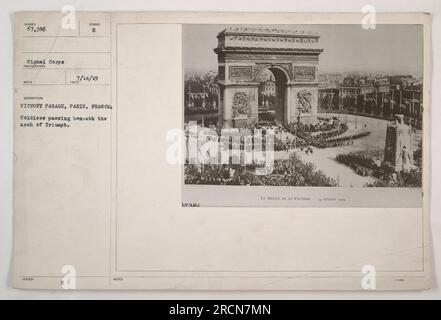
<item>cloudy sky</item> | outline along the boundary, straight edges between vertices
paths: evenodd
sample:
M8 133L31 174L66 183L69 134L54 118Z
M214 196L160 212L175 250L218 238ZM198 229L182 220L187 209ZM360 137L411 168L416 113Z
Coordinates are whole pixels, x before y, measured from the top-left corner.
M365 30L359 25L280 25L276 26L270 25L260 25L259 27L277 28L293 30L301 30L318 32L320 36L319 45L325 51L320 55L319 72L381 72L395 74L410 74L421 77L423 66L423 29L421 25L377 25L376 30ZM184 66L185 70L200 71L217 70L217 57L213 50L217 45L216 36L226 25L183 25Z

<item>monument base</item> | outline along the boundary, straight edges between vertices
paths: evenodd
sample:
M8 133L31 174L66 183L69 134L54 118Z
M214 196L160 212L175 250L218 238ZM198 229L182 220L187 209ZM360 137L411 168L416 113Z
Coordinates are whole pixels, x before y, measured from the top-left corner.
M248 117L244 116L246 117L239 117L235 118L232 120L234 129L235 128L243 128L247 126L248 124Z
M234 126L233 120L231 119L225 119L222 124L222 127L220 128L230 129L228 128L233 128Z
M298 119L299 122L303 124L315 124L319 121L318 120L316 115L301 115Z

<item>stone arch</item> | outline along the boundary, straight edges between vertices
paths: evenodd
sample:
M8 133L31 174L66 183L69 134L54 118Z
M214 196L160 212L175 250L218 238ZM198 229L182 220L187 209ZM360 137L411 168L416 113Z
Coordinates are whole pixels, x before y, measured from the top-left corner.
M281 65L276 63L269 63L260 65L259 66L255 75L254 78L255 81L258 81L259 78L262 73L266 70L276 69L279 70L284 73L287 82L289 83L291 80L291 74L290 70L287 70L287 67Z
M282 124L286 122L287 110L288 107L287 102L288 102L287 95L287 86L290 80L289 74L284 68L279 65L275 64L266 64L259 72L256 76L256 81L260 80L262 73L268 70L272 73L274 77L275 93L275 119L276 123Z
M311 32L306 33L293 30L284 30L277 28L257 28L232 26L226 28L217 35L218 45L214 50L218 57L219 79L219 84L222 94L221 101L222 127L242 127L256 124L258 120L258 107L259 75L266 69L270 69L273 74L277 75L280 90L279 97L283 98L283 106L279 105L278 121L287 124L294 121L299 121L311 123L317 120L318 85L317 66L320 54L323 50L318 47L319 34ZM306 112L304 106L306 98L308 106Z

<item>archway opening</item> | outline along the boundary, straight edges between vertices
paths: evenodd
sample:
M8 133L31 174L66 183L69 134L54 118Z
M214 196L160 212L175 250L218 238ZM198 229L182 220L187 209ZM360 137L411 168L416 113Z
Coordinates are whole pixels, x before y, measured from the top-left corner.
M262 123L269 122L274 122L278 124L282 124L285 122L286 106L286 87L288 79L283 71L276 67L270 67L263 70L260 74L258 79L259 83L258 98L258 121Z

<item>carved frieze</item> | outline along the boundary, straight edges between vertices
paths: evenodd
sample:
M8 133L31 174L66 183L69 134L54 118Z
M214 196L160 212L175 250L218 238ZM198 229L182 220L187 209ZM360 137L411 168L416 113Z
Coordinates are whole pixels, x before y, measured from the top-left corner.
M294 81L314 81L315 79L315 67L313 66L294 66L293 70L294 74Z
M265 42L272 43L270 42L296 43L317 43L319 39L315 38L295 37L286 37L264 36L247 36L243 35L245 36L230 36L229 35L228 40L233 41L256 42Z
M219 62L232 61L239 60L243 61L248 60L279 60L306 61L310 62L318 61L318 53L313 55L303 55L283 53L278 54L276 53L273 54L269 53L230 53L224 54L226 53L219 53Z
M240 79L238 80L245 79L252 79L252 67L250 66L230 66L229 69L229 79L233 80L236 79Z

